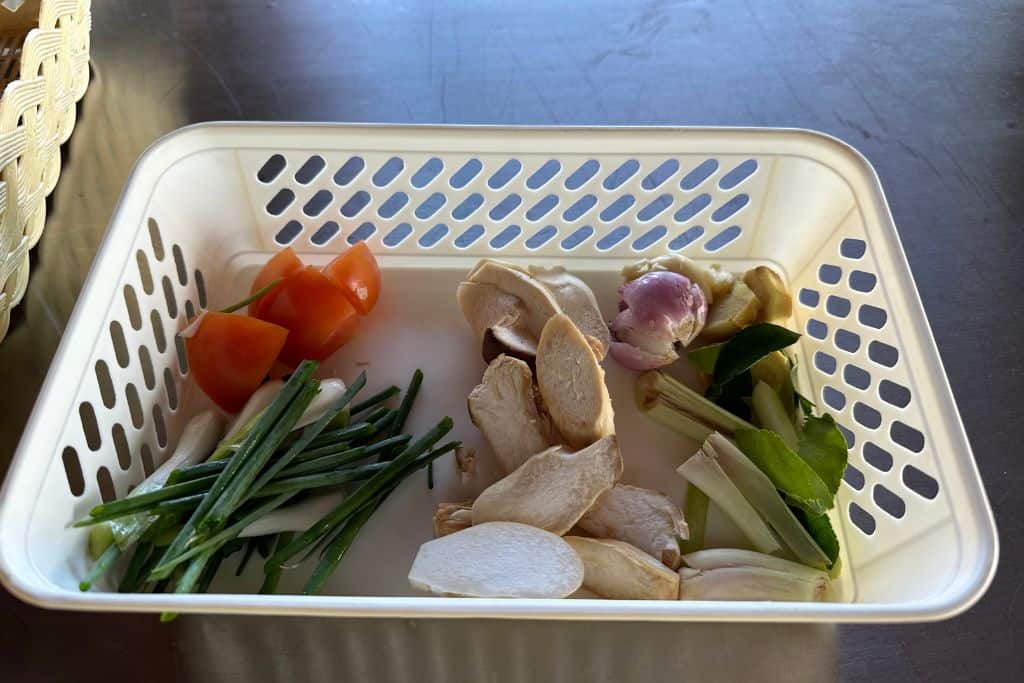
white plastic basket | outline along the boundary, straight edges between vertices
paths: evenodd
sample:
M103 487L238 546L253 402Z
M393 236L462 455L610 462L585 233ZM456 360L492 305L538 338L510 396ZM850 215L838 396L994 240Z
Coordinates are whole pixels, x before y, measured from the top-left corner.
M998 550L994 521L877 177L863 156L832 138L806 131L727 129L525 129L319 125L205 124L174 133L155 144L138 163L122 197L8 475L0 511L0 568L5 585L24 599L44 606L80 609L398 616L476 616L605 619L909 621L948 618L981 597L995 572ZM494 474L485 467L478 482L465 488L446 459L436 466L436 487L428 491L423 474L407 481L370 522L321 597L251 595L261 580L257 562L238 580L225 571L206 595L140 595L76 590L88 566L84 531L64 528L103 497L121 496L167 455L183 422L207 401L190 383L174 335L193 311L239 299L267 254L287 242L316 264L361 238L382 258L386 290L360 334L324 370L351 378L357 366L368 368L371 386L403 384L416 366L426 370L425 388L410 425L421 430L443 413L455 417L457 437L484 448L465 411L465 399L485 367L454 302L454 286L478 258L489 255L527 263L563 263L588 280L611 318L620 266L639 256L673 250L736 268L768 261L786 275L799 302L792 325L806 333L799 343L801 385L844 426L851 445L850 466L834 512L844 569L836 603L791 603L496 600L425 597L412 591L404 578L418 545L430 537L433 504L469 498ZM628 480L664 490L680 500L685 487L673 470L694 445L641 417L632 402L632 374L606 361ZM712 518L710 534L724 540L732 533L724 520ZM295 588L308 572L300 569L282 585Z

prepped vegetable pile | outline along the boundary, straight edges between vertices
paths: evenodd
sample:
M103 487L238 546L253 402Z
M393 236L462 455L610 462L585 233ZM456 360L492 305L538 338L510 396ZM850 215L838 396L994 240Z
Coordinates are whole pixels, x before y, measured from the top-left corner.
M783 326L792 314L792 299L779 275L764 265L736 274L715 265L706 268L678 255L664 255L624 267L617 314L606 321L590 286L563 268L524 267L491 259L481 260L458 286L454 300L478 342L486 369L467 399L468 418L480 431L502 476L473 499L441 502L434 511L434 538L420 547L407 576L413 588L448 596L673 600L824 600L839 569L839 544L828 517L847 462L846 441L834 421L798 392L791 348L801 336ZM401 392L394 385L358 401L367 381L364 373L351 381L314 377L319 363L342 350L373 310L381 290L381 273L370 250L360 242L322 268L305 265L291 249L281 250L262 267L244 301L219 311L205 311L182 330L192 379L219 409L202 412L188 423L169 459L123 499L99 504L74 526L89 527L89 548L94 564L80 587L85 591L118 564L120 591L205 592L226 558L240 554L236 575L259 553L266 577L260 592L275 592L283 571L317 557L302 592L319 593L365 524L408 475L426 467L432 488L432 461L449 452L464 479L475 475L474 455L455 441L440 443L454 426L447 416L421 436L403 431L424 376L417 369L397 407L389 407ZM621 481L630 459L644 456L621 451L603 364L607 356L635 375L636 403L651 420L701 445L680 448L678 472L688 483L684 500ZM744 547L713 547L705 537L706 519L712 505L733 522L746 540ZM675 378L686 364L702 379L691 387Z
M482 433L505 475L471 501L441 503L435 511L435 539L422 545L408 576L412 586L441 595L493 597L649 599L654 600L822 600L838 567L839 546L828 517L848 458L845 440L830 416L815 417L812 404L794 389L795 363L785 352L800 336L778 324L791 317L792 301L779 275L763 265L736 276L716 266L704 268L679 255L666 255L624 267L618 315L606 326L589 286L563 269L526 268L483 259L457 288L457 303L480 343L487 369L468 399L469 416ZM677 472L689 482L684 511L664 493L621 483L625 459L615 435L614 413L601 365L606 353L626 368L642 372L636 380L637 405L654 420L702 444L695 453L685 453ZM710 503L727 515L748 540L749 548L709 548L704 531ZM701 387L688 387L660 369L676 363L691 363L706 379Z

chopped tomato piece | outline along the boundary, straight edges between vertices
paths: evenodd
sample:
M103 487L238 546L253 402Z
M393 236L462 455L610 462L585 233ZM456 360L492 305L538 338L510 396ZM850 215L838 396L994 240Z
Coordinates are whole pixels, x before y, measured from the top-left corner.
M255 279L250 290L250 296L270 284L275 280L282 279L302 269L304 265L291 247L286 247L271 258L263 267ZM269 303L274 298L279 287L276 287L249 305L248 310L249 314L256 317L260 317L260 313Z
M193 335L184 339L189 369L197 384L215 403L226 411L233 413L241 409L252 394L263 382L285 344L289 331L281 326L246 316L217 312L206 312Z
M275 289L277 294L259 314L262 319L288 329L290 332L279 359L292 367L305 359L322 360L333 353L352 337L357 328L358 316L355 309L342 290L316 267L308 266L284 279Z
M377 302L381 287L381 274L376 260L365 242L360 242L341 254L324 267L325 275L344 289L349 299L359 312L364 315L370 312Z

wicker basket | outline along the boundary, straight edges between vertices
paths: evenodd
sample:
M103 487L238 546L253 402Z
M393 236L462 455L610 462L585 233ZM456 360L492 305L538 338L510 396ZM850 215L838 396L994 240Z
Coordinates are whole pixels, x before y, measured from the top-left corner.
M85 93L89 79L90 0L29 0L14 13L0 8L0 87L4 88L0 102L0 341L5 335L9 326L11 310L24 296L29 274L29 250L38 242L44 226L46 207L45 200L55 187L60 171L60 145L70 137L75 124L75 104Z

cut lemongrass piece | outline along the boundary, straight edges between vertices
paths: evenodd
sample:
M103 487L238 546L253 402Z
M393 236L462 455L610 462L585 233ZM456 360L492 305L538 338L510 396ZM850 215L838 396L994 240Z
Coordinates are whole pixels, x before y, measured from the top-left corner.
M637 404L641 410L651 418L663 425L695 440L702 441L715 431L731 436L737 429L753 427L749 423L721 408L677 380L659 371L648 371L637 377L635 388Z
M752 393L752 410L757 420L761 426L777 433L785 444L795 452L798 448L799 438L792 420L781 400L775 390L765 382L758 382L755 386Z
M794 601L808 602L824 600L828 585L827 575L816 579L809 579L793 573L758 567L726 567L707 570L687 568L680 569L680 600L703 600Z
M702 491L732 519L757 550L766 553L779 552L783 549L769 527L721 467L714 456L705 453L703 447L679 467L677 472Z
M725 548L711 548L683 555L684 564L692 569L705 570L719 569L730 567L753 567L789 573L810 580L828 579L828 575L823 571L771 555L760 553L745 549Z
M823 568L828 566L829 560L783 500L769 478L732 443L719 434L712 434L702 447L702 451L715 459L730 480L749 503L774 530L799 562L812 567Z

